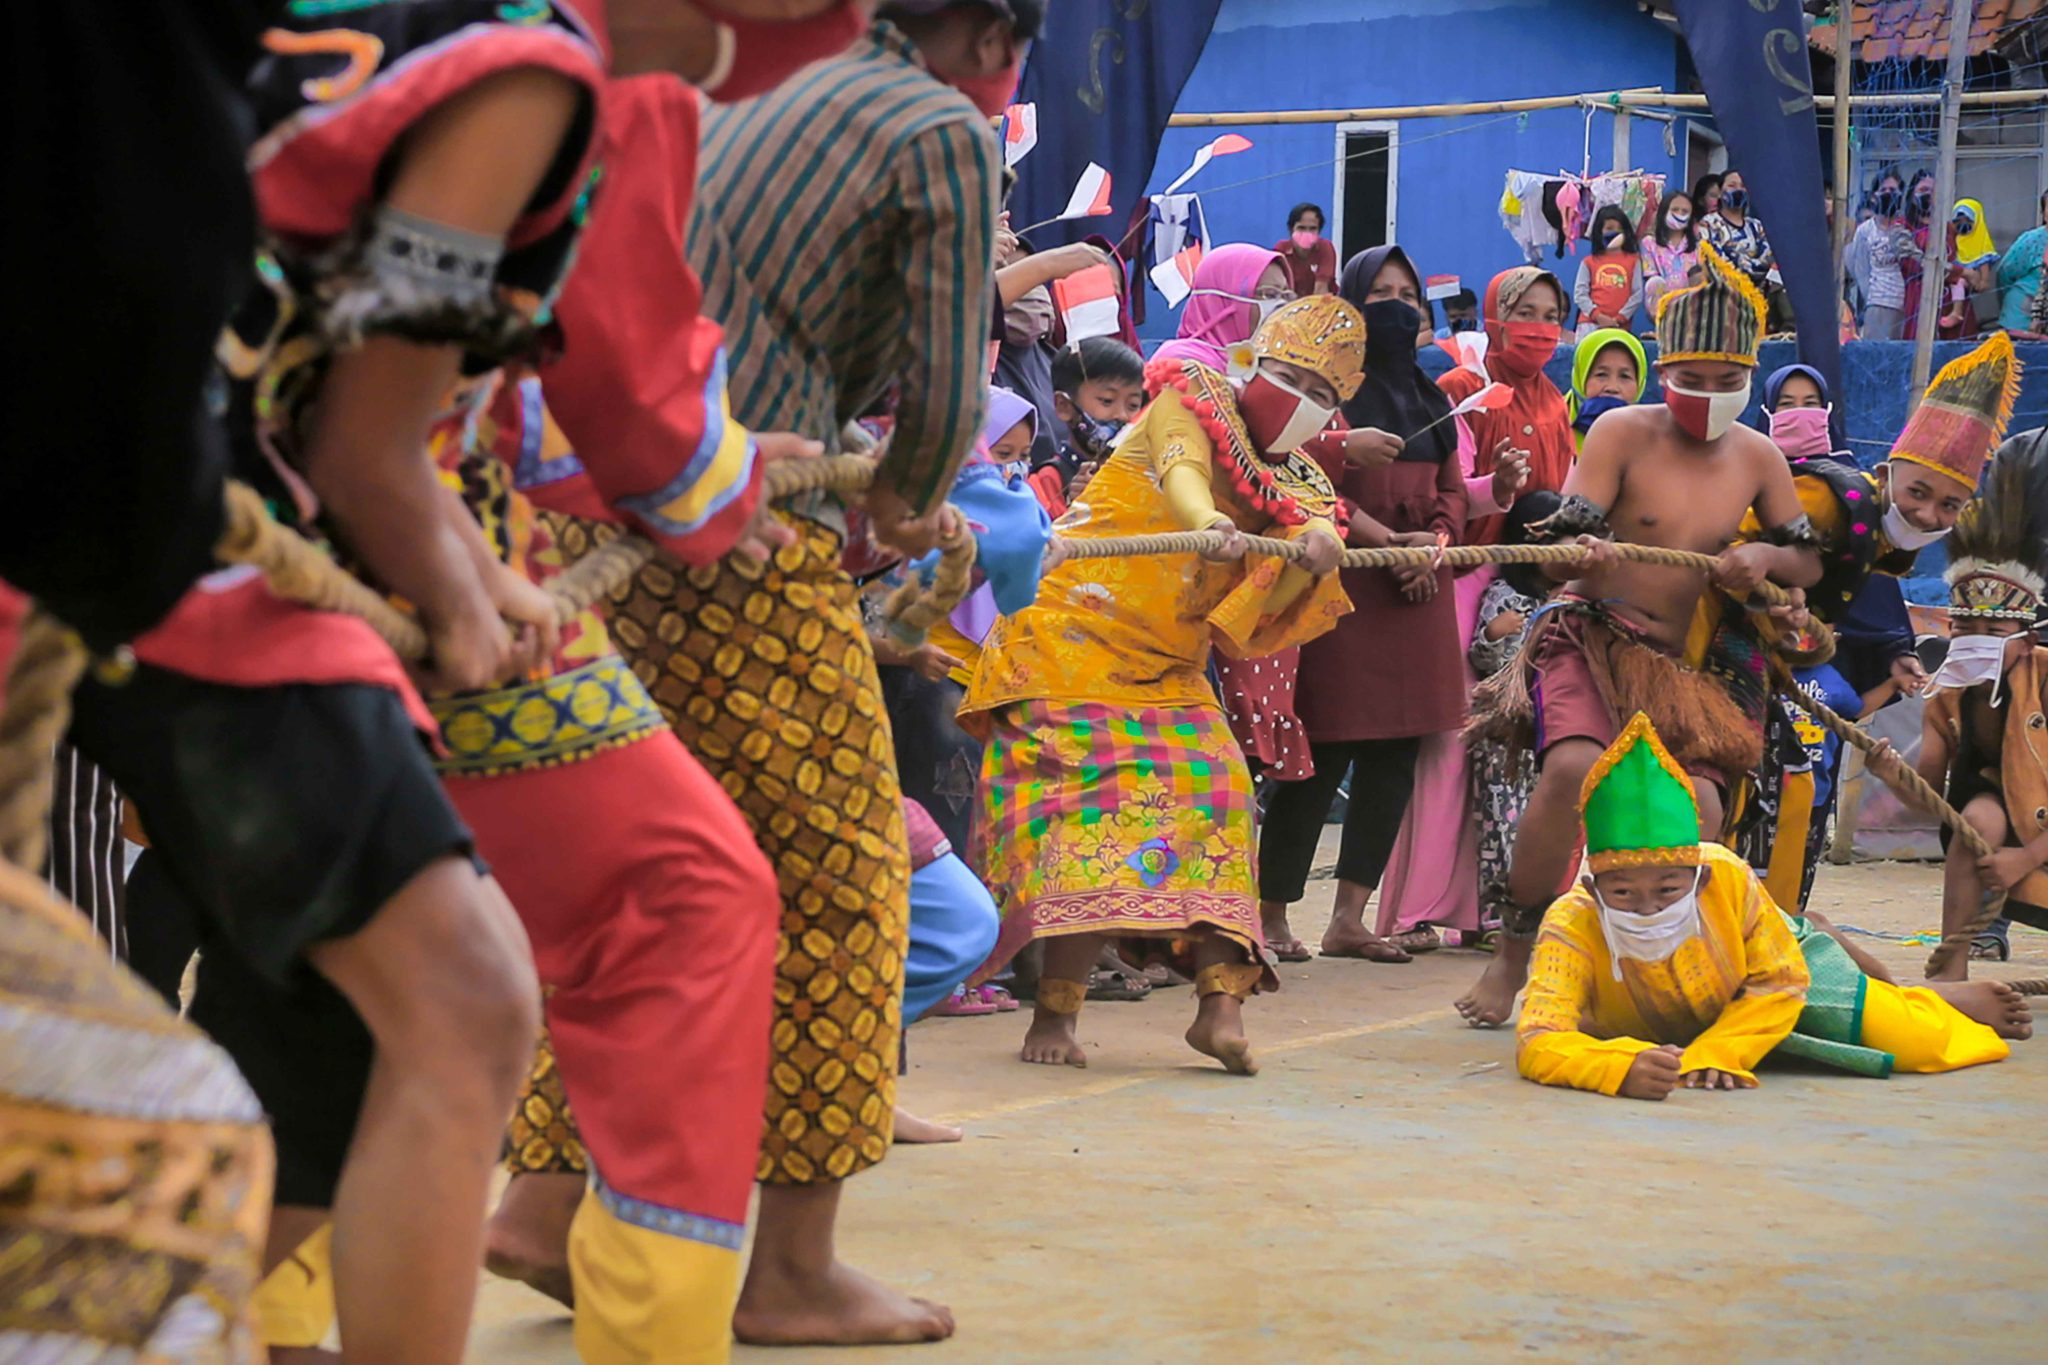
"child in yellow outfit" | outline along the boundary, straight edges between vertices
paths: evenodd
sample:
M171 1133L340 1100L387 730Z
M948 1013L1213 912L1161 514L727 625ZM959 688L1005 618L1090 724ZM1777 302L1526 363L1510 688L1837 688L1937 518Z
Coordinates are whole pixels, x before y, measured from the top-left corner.
M1939 987L1898 988L1843 945L1821 921L1788 916L1773 903L1750 865L1718 844L1702 843L1692 783L1661 743L1647 716L1638 714L1588 775L1579 800L1587 831L1588 877L1549 907L1535 951L1530 991L1517 1031L1520 1074L1533 1081L1659 1101L1676 1088L1754 1088L1756 1063L1774 1052L1823 1062L1864 1075L1944 1071L2006 1058L2009 1038L2030 1033L2025 1000L2002 983L1982 982L1960 993Z

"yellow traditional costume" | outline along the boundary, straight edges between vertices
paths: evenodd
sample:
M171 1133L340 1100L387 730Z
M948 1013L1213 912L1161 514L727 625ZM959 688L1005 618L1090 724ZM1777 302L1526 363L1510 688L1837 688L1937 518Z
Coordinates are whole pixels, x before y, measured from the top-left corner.
M1753 1088L1757 1063L1772 1052L1820 1061L1865 1075L1944 1071L2005 1058L2010 1048L1991 1029L1964 1016L1931 990L1896 986L1865 976L1831 936L1777 909L1748 863L1719 845L1700 843L1697 808L1689 781L1640 712L1588 775L1580 800L1587 827L1588 867L1595 873L1623 867L1698 867L1695 929L1668 956L1649 961L1629 952L1626 912L1604 909L1589 881L1576 886L1549 908L1537 942L1528 997L1518 1025L1518 1066L1524 1078L1616 1095L1637 1055L1665 1044L1682 1046L1681 1072L1716 1069Z
M987 739L982 777L985 878L1007 914L998 962L1030 938L1094 932L1173 937L1201 928L1222 933L1256 959L1262 948L1252 871L1252 809L1249 773L1205 672L1212 642L1234 657L1262 657L1324 633L1350 605L1335 574L1318 578L1266 556L1216 563L1187 553L1069 561L1045 577L1037 604L998 623L987 639L960 715L963 726ZM1225 377L1193 361L1166 361L1147 371L1153 399L1058 526L1059 534L1076 541L1234 525L1243 531L1293 539L1318 531L1334 537L1335 490L1314 460L1297 452L1270 459L1257 450ZM1347 397L1362 379L1364 323L1354 308L1335 296L1319 296L1281 308L1258 332L1254 355L1313 370ZM1263 973L1246 967L1215 988L1247 995Z

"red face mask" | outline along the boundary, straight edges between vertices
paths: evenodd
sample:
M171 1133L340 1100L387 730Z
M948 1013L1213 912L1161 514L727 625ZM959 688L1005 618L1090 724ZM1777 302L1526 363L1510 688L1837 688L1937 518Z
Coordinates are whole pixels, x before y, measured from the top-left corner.
M712 73L698 85L705 95L722 102L732 102L767 93L806 65L844 51L866 28L862 12L853 0L845 0L819 14L806 19L777 21L760 20L733 13L722 0L694 0L695 7L717 26L719 51Z
M1264 371L1257 371L1244 386L1238 396L1238 408L1258 453L1270 463L1278 463L1328 426L1337 410L1321 406L1298 390Z
M949 79L947 83L967 97L984 116L993 119L1004 114L1017 90L1020 78L1023 55L1019 50L1007 68L988 76Z
M1526 381L1537 375L1554 356L1560 339L1561 329L1557 324L1525 322L1495 324L1499 332L1497 344L1489 353L1509 376L1518 381Z

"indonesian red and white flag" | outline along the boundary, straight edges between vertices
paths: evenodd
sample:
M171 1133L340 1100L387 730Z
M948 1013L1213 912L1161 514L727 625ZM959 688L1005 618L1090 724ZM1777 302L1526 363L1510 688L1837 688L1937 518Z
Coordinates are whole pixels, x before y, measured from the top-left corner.
M1055 221L1106 215L1111 212L1111 175L1105 168L1091 161L1080 177L1065 209Z
M1064 320L1068 343L1073 344L1092 337L1114 335L1120 331L1119 293L1115 268L1107 264L1090 267L1051 284L1054 303Z
M1034 149L1038 141L1038 122L1035 102L1010 105L1005 112L1004 133L1004 159L1006 167L1013 167Z
M1232 154L1250 149L1253 145L1251 140L1239 134L1232 133L1221 136L1197 151L1189 167L1160 193L1172 194L1203 169L1214 157Z
M1180 251L1166 261L1162 261L1149 272L1149 277L1170 307L1177 307L1192 293L1195 270L1204 255L1202 245L1198 242Z

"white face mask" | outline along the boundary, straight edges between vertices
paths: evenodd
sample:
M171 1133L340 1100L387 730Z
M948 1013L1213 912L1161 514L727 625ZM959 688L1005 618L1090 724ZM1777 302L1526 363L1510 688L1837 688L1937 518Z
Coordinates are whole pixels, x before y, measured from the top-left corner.
M1902 550L1917 551L1949 534L1947 530L1927 531L1917 528L1908 520L1895 501L1895 470L1887 467L1887 503L1882 516L1881 527L1887 542Z
M1998 706L2004 677L2004 658L2008 638L1988 635L1958 635L1952 639L1947 656L1931 680L1934 687L1964 688L1992 681L1991 705Z
M1674 409L1674 417L1681 426L1697 438L1706 441L1717 441L1734 425L1749 405L1752 386L1746 382L1741 388L1732 392L1711 392L1688 390L1666 382L1667 407ZM1679 416L1677 409L1687 406L1704 407L1704 423L1697 429L1688 426L1686 419ZM1671 404L1668 395L1676 395L1682 400L1691 400L1690 404Z
M1254 333L1272 313L1294 299L1290 298L1269 298L1241 295L1222 290L1203 288L1191 290L1191 296L1202 295L1228 299L1253 305L1258 312L1254 325Z
M1337 409L1323 406L1270 370L1260 368L1256 373L1269 384L1295 398L1296 406L1292 415L1267 450L1267 454L1282 455L1292 453L1329 427Z
M1687 941L1699 935L1698 892L1704 869L1698 870L1692 889L1664 909L1646 914L1617 911L1608 906L1590 876L1587 884L1594 898L1612 962L1613 979L1622 980L1620 961L1625 958L1645 962L1659 962L1669 959Z

